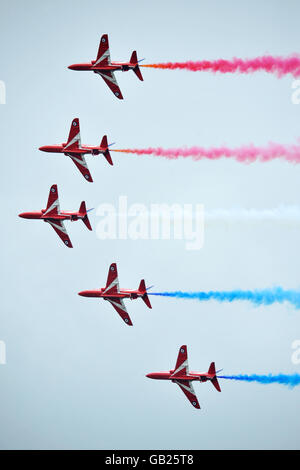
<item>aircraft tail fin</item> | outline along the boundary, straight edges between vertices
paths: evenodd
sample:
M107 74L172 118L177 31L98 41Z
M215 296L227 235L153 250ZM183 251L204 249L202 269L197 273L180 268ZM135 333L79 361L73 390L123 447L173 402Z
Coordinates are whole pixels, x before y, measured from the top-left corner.
M130 59L130 63L133 67L134 66L133 70L136 75L139 79L139 80L143 81L143 77L140 70L138 63L137 55L136 51L133 51Z
M108 146L108 142L107 137L105 134L102 139L101 144L100 143L101 148L107 148Z
M110 165L113 165L113 163L108 146L107 136L105 134L103 137L100 145L102 149L105 149L104 154L103 154L106 159Z
M133 66L134 65L136 64L137 66L138 61L137 56L137 52L135 51L133 51L131 55L130 62Z
M216 375L215 363L213 361L210 365L208 372L208 374L212 375Z
M79 214L82 218L82 220L86 226L89 230L93 230L92 229L90 222L88 218L85 201L82 201L82 202L79 209Z
M213 375L213 379L212 377L211 381L213 385L216 389L217 391L221 392L221 389L217 378L216 375L215 363L213 361L210 365L208 372L208 374Z
M143 294L142 297L142 299L148 307L148 308L152 309L152 307L149 298L147 294L147 291L144 279L142 280L141 281L138 289L141 294Z

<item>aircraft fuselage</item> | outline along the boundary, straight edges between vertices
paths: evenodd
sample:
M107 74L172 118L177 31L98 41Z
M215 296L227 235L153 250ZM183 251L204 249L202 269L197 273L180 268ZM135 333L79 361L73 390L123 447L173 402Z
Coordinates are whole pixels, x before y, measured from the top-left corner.
M42 210L40 211L36 211L26 212L19 214L19 217L29 219L35 219L47 221L48 219L53 220L65 220L76 221L80 219L83 219L85 215L83 215L78 212L60 212L59 214L51 215L50 216L44 215L45 211L46 210Z
M104 154L107 149L108 148L104 148L97 146L82 146L79 148L74 149L74 150L66 148L67 144L68 143L64 143L60 145L55 145L43 146L38 149L45 152L56 153L63 153L66 155L71 153L72 154L86 154L99 155L100 153Z
M105 294L105 288L100 288L102 289L87 290L79 292L79 295L86 297L94 297L103 298L104 300L111 299L117 299L121 298L121 299L125 298L136 299L139 297L143 297L144 294L138 291L134 290L123 290L125 289L120 290L120 292L112 294Z
M101 71L105 72L106 71L114 72L115 71L127 71L132 70L135 68L137 64L132 64L129 62L113 62L109 65L101 66L94 65L96 61L92 61L88 63L83 63L73 64L68 67L68 68L72 70L83 71L97 71L97 72Z
M160 372L147 374L146 377L153 379L160 380L169 380L173 382L176 381L180 380L187 381L194 381L196 380L201 382L205 382L209 380L211 380L216 376L207 373L195 372L191 372L187 375L184 375L180 376L176 375L176 377L173 376L174 370L170 370L169 372Z

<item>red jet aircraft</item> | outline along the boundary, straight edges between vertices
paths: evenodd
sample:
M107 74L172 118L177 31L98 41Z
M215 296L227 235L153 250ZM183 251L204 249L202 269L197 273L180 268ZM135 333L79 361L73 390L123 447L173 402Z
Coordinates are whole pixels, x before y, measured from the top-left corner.
M121 63L123 62L111 62L110 56L108 36L107 33L101 37L96 60L88 63L83 63L70 65L68 68L72 70L87 71L92 71L100 75L117 98L124 99L115 77L114 72L119 70L124 71L133 70L139 79L139 80L144 81L138 64L142 60L138 61L136 51L133 52L129 62Z
M93 290L87 290L79 292L78 295L86 297L92 297L103 298L104 300L108 300L127 325L133 326L125 306L123 299L127 298L134 299L141 297L146 304L150 309L152 308L147 293L147 289L145 285L145 281L141 280L138 290L130 290L120 289L119 285L117 267L116 263L112 263L110 266L107 281L106 286L107 287Z
M196 380L202 382L211 381L215 388L220 392L221 392L220 386L218 382L216 374L221 371L215 371L215 363L212 362L207 373L189 372L187 352L187 346L183 345L179 350L178 356L175 368L167 372L151 373L145 376L153 379L166 380L170 380L174 383L178 384L181 389L191 403L195 408L200 409L200 405L199 404L193 388L192 381Z
M35 219L42 220L49 223L62 240L67 247L72 248L72 244L70 239L66 231L63 221L65 220L76 221L80 219L82 220L89 230L92 230L88 217L87 213L93 209L86 210L86 206L84 200L81 204L78 212L61 212L60 209L58 196L57 185L55 184L51 186L49 194L48 201L46 209L40 211L30 212L26 212L19 214L19 217L29 219Z
M81 145L79 118L75 118L72 122L67 142L60 145L48 146L43 146L38 149L42 151L54 153L62 153L70 157L87 181L93 182L93 180L87 166L84 155L87 154L96 155L103 154L110 165L114 165L113 164L109 150L109 148L112 144L108 145L106 134L103 137L100 146L85 146Z

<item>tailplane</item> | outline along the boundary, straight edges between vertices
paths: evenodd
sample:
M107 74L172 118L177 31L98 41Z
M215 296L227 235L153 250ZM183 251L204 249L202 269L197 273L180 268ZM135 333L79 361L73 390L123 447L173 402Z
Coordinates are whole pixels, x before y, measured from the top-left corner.
M140 284L138 289L141 294L142 294L142 298L145 303L148 307L148 308L152 309L152 307L149 298L147 294L147 290L146 288L145 281L143 280L141 280Z
M139 62L137 58L137 54L136 51L133 51L133 52L130 59L130 63L133 67L134 66L133 70L135 74L136 74L139 79L139 80L143 81L143 77L142 75L138 64Z
M107 136L105 134L103 137L100 145L102 149L106 149L105 150L103 154L106 159L110 165L113 165L113 162L109 151L108 146Z
M208 372L208 374L213 376L213 378L211 380L212 384L213 384L217 391L221 392L221 389L217 378L216 375L215 363L213 361L210 365Z
M79 214L82 218L82 220L86 226L89 230L93 230L92 229L90 222L88 218L85 201L82 201L82 202L79 209Z

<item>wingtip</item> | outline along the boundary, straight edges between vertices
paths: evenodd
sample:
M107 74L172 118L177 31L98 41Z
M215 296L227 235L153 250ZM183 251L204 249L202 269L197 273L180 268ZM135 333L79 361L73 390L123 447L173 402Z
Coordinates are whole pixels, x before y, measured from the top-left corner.
M90 176L87 175L85 176L84 177L84 178L87 182L92 183L93 183L93 180L91 176L89 175Z

